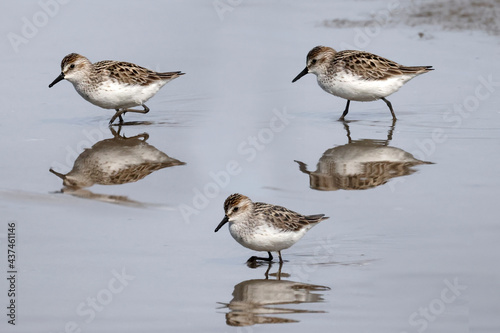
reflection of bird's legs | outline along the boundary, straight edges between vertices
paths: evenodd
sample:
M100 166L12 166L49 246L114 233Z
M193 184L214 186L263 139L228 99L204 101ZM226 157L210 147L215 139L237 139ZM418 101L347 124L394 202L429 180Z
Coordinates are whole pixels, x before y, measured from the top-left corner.
M125 109L116 109L116 113L115 114L111 119L109 123L109 125L112 125L115 119L118 118L119 118L119 124L122 124L123 122L122 114L124 114L127 112L143 113L144 114L148 113L151 110L144 104L140 105L144 108L143 110Z
M148 140L149 136L149 134L148 133L144 133L136 135L132 137L130 137L122 136L120 133L122 128L122 124L117 124L118 131L117 132L114 128L110 126L109 128L114 138L127 139L141 139L144 141Z
M388 131L387 140L387 142L386 144L387 146L392 139L394 130L395 129L396 119L393 119L392 124L389 129Z
M121 124L119 124L117 125L118 129L117 132L113 127L109 127L110 130L114 138L121 137L120 133L122 128Z
M345 116L348 114L349 107L350 103L350 100L347 100L346 108L345 109L342 115L339 119L339 120L344 121Z
M344 121L343 123L344 127L345 131L346 129L346 134L348 139L348 143L351 143L352 140L350 134L351 136L350 131L350 129L348 123Z
M277 272L270 275L275 276L277 280L281 280L281 272L283 264L283 262L282 260L279 264L279 267ZM272 262L269 262L268 267L265 273L265 278L268 279L269 277L269 272L272 266Z
M272 262L269 262L268 267L265 273L265 275L266 281L269 277L269 272L271 268L272 264Z
M149 138L149 134L147 133L141 133L143 134L139 134L135 136L128 138L126 139L143 139L143 141L145 141Z
M271 252L268 251L269 258L265 258L261 257L253 256L246 261L248 262L256 262L257 260L261 260L271 262L273 260L273 256L272 256ZM280 255L280 260L281 258L281 253Z
M279 268L277 274L277 280L281 280L281 272L283 264L283 262L280 262L279 264Z

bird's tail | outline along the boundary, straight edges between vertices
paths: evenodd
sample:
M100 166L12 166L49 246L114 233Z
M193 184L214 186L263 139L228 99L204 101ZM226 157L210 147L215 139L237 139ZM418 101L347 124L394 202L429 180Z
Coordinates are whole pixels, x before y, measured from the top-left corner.
M177 71L173 72L169 72L157 73L158 76L163 79L170 80L174 79L180 76L185 74L180 71Z
M320 222L329 218L330 217L325 217L324 214L317 214L315 215L309 215L305 217L306 219L309 223L316 223Z
M403 73L412 74L421 74L426 73L433 70L432 66L402 66L399 68Z

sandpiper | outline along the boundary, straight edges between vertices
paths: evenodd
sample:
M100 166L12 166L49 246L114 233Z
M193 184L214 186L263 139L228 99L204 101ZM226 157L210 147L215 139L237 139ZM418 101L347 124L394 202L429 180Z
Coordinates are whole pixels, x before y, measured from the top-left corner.
M156 94L160 88L170 81L185 74L179 71L159 73L139 66L132 63L115 61L103 61L92 63L85 57L74 52L64 57L61 63L61 74L49 85L49 89L63 79L70 81L78 93L86 100L102 108L117 110L109 123L112 124L117 117L123 123L122 115L128 112L146 113L150 110L144 103ZM142 106L143 110L128 109L135 106Z
M322 46L316 46L307 54L306 68L295 77L292 82L296 81L308 73L314 73L317 77L318 84L324 91L347 100L346 108L339 120L344 120L349 110L350 101L372 101L380 99L384 101L390 109L393 119L397 120L391 104L385 97L389 96L400 89L406 82L419 75L433 70L432 66L405 66L371 53L361 51L347 50L337 52L333 48Z
M324 214L310 215L303 215L295 212L283 207L259 202L253 202L246 196L239 194L232 194L226 199L224 204L225 216L215 230L216 233L225 223L229 222L229 229L230 233L235 240L243 246L256 251L268 251L269 258L262 258L253 256L248 261L252 262L258 260L272 261L273 259L271 252L278 252L279 258L279 262L283 263L281 251L290 247L303 237L307 231L320 222L327 219Z

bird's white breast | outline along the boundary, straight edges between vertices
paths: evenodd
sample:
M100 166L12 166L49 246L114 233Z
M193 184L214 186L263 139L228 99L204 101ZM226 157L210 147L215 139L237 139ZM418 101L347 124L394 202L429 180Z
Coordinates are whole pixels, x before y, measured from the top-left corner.
M373 101L390 95L400 89L401 86L416 75L401 75L392 77L382 80L365 80L358 76L345 72L329 75L321 74L317 76L318 83L322 89L329 93L342 98L355 101Z
M235 240L243 246L256 251L280 251L288 248L294 244L303 237L309 228L303 228L297 231L285 231L266 225L255 226L251 229L248 229L248 225L240 225L230 222L229 229L232 236Z
M82 97L93 104L106 109L117 109L138 106L144 103L157 93L160 88L167 82L165 81L160 81L154 82L148 85L136 85L126 84L113 80L108 80L96 85L92 85L74 84L75 88Z

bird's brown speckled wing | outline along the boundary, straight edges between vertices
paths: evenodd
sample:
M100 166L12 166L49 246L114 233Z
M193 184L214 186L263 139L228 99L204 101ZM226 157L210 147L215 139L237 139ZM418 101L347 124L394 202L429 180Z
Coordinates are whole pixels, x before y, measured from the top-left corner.
M106 184L123 184L135 182L144 178L148 175L156 171L161 169L178 165L182 165L186 163L173 159L172 161L160 163L143 163L136 165L132 165L127 168L113 173L109 175L105 178Z
M267 220L272 223L274 227L282 229L284 231L295 231L299 230L312 223L316 223L328 218L329 217L324 217L324 214L320 214L307 216L299 214L284 207L266 204L265 203L256 202L254 205L254 210L255 214L260 214L264 215Z
M393 76L408 74L418 74L432 70L430 66L417 66L409 67L403 66L395 62L374 54L368 52L348 50L337 52L334 58L335 67L341 69L347 70L367 80L383 80Z
M112 78L123 83L135 85L147 85L155 81L172 79L184 74L179 71L173 72L158 73L137 65L128 62L106 61L101 61L94 64L95 69L104 71Z

